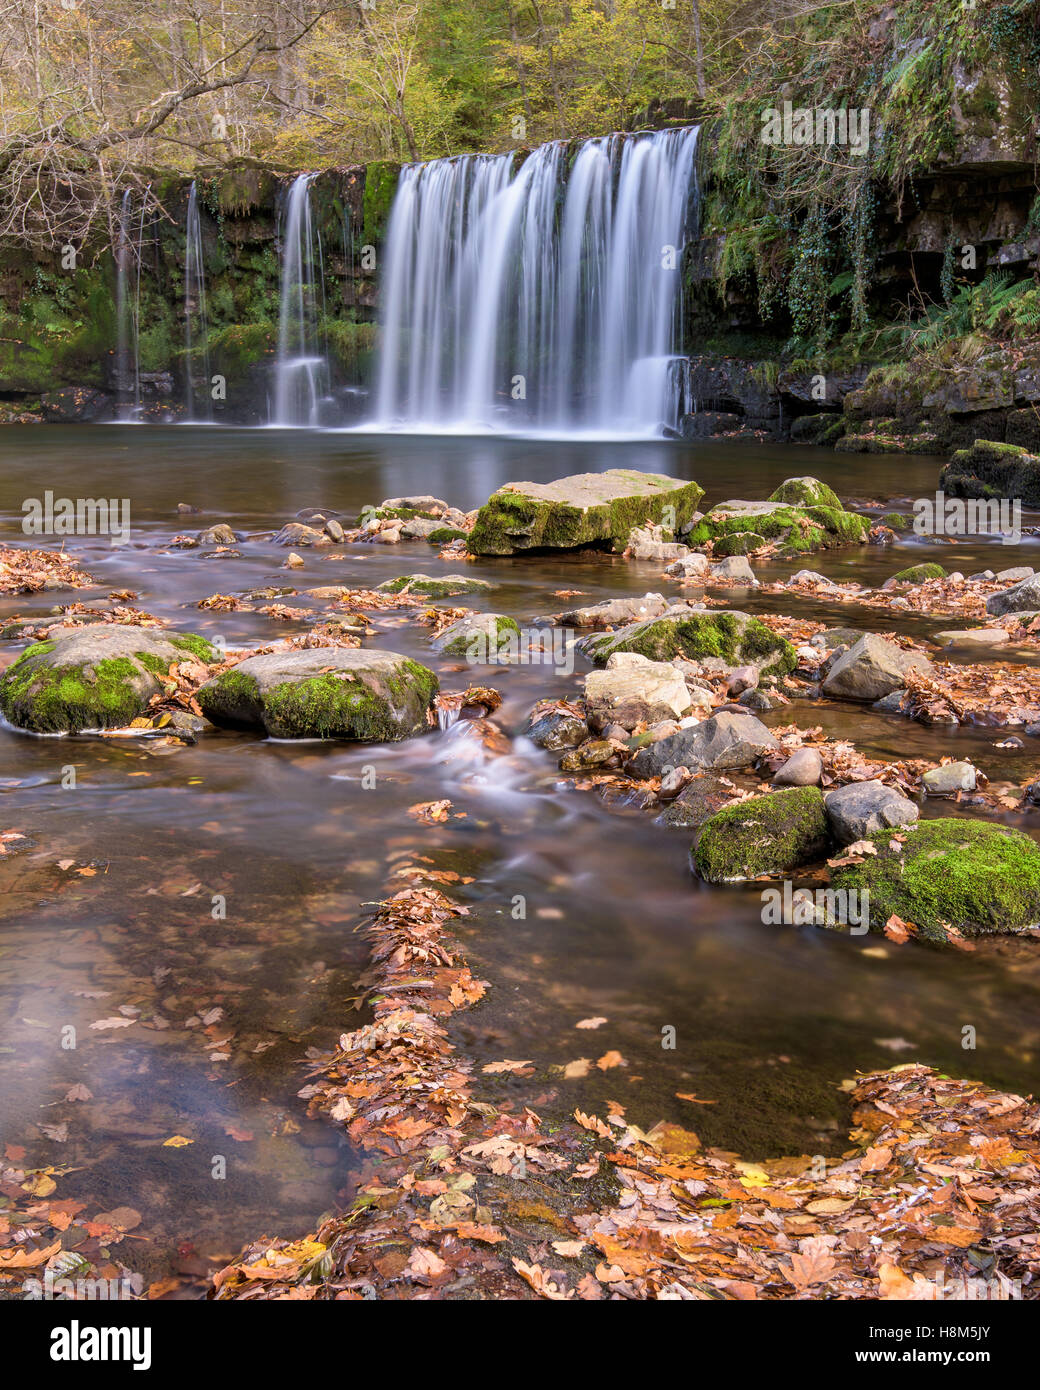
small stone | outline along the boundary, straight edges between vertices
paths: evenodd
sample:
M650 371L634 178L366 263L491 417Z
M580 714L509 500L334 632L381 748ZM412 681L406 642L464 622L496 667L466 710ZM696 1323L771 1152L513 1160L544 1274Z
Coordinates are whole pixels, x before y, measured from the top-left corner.
M285 568L299 568L304 566L305 562L303 558L294 552L290 552L282 567Z
M975 791L977 782L977 772L973 765L965 761L946 764L923 773L922 783L927 793L933 795L943 795L963 791Z
M802 748L795 751L785 764L777 771L773 778L773 783L777 785L805 786L818 785L823 774L823 765L821 756L817 750L812 748Z
M338 520L331 518L325 522L324 530L326 535L335 543L343 543L345 534L344 529Z
M1035 572L1032 567L1024 566L1019 566L1006 569L997 573L995 577L998 582L1012 582L1016 583L1031 578Z
M876 634L868 633L835 661L822 685L823 693L831 697L859 701L872 701L880 699L901 686L906 672L913 668L928 676L934 676L934 669L925 658L906 651Z
M837 838L844 844L849 844L885 829L908 825L918 821L919 809L916 804L879 780L853 783L830 791L825 795L826 808Z
M947 646L987 648L1009 644L1010 636L1006 630L999 628L978 628L961 630L946 630L936 634L936 640L944 642Z
M755 577L750 564L745 556L734 555L712 564L710 568L710 579L715 580L724 580L730 582L744 583L753 587L759 587L759 582Z
M735 696L757 686L760 674L755 666L746 665L734 669L727 683L727 694Z
M220 523L201 531L198 535L198 541L203 544L226 545L232 545L236 543L237 537L231 527L224 523Z

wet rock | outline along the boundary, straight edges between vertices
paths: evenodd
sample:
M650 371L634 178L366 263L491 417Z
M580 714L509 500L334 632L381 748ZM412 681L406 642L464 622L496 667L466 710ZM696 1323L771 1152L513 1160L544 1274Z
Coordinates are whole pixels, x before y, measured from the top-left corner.
M818 751L812 748L801 748L796 750L784 765L774 774L773 781L774 785L807 786L815 786L819 784L823 771L822 759Z
M932 579L941 579L947 577L945 569L936 563L923 563L905 569L891 576L882 586L883 591L887 591L899 584L919 584Z
M467 544L472 554L503 555L538 549L565 550L598 544L622 552L634 527L662 524L667 517L676 532L688 521L704 492L698 485L660 475L615 468L602 473L574 475L544 485L528 482L509 483L492 495L479 511Z
M976 628L959 630L946 630L936 634L936 640L950 646L961 648L977 648L981 650L1006 645L1010 642L1009 632L1001 628Z
M757 687L759 680L759 672L756 666L746 665L734 669L727 682L727 694L733 696L739 695L747 690Z
M724 610L696 611L686 606L675 606L660 617L633 624L612 633L587 637L579 644L596 664L604 665L615 651L634 651L652 660L665 661L681 657L698 662L719 658L724 669L753 664L763 674L781 674L794 669L797 663L794 650L786 640L777 636L760 621L744 613Z
M395 741L426 731L430 726L427 715L440 685L434 673L417 662L393 652L352 648L312 648L252 657L200 686L197 697L204 714L216 724L261 728L276 738L339 738L372 742Z
M430 495L416 495L412 496L385 499L380 505L381 509L394 510L409 510L419 512L442 514L454 510L444 501Z
M1025 787L1025 799L1032 804L1040 804L1040 781L1035 781Z
M191 504L181 502L177 504L176 510L179 515L200 515L201 509Z
M903 685L906 671L915 669L931 677L935 672L927 659L904 650L876 634L867 633L834 663L822 685L823 693L834 698L868 702L878 700Z
M758 587L759 583L755 576L750 564L743 555L732 555L710 565L710 579L743 583L751 587Z
M492 587L490 583L463 575L434 576L418 573L388 580L378 586L377 592L396 594L406 593L433 598L443 598L465 593L489 592Z
M588 739L590 731L585 721L578 717L562 711L552 711L535 718L530 718L523 731L524 735L537 745L551 751L559 751L579 746Z
M576 608L557 615L552 621L559 626L589 627L593 628L614 627L658 616L670 610L671 602L658 593L648 593L640 597L611 599L592 605Z
M236 534L228 524L220 523L199 532L197 538L200 544L225 545L234 545L237 540Z
M708 576L710 564L706 555L689 552L666 567L666 571L668 575L689 579L702 578Z
M283 565L286 568L300 568L304 566L305 562L301 556L294 552L290 552Z
M469 614L447 627L432 641L433 648L442 655L463 657L475 664L486 663L496 657L498 653L512 641L518 642L520 630L515 620L507 615L495 614Z
M760 757L779 748L777 741L767 728L752 714L743 711L739 714L722 711L694 727L680 729L675 733L639 750L625 767L629 775L641 780L663 775L673 767L686 766L692 769L728 770L749 767Z
M659 526L637 527L632 530L628 538L626 553L630 559L665 563L676 561L689 554L688 547L681 543L668 539L663 528Z
M940 478L940 488L951 497L986 499L998 498L1019 499L1024 507L1040 507L1040 458L1019 445L977 440L971 448L957 451L951 458Z
M941 944L948 942L948 925L966 937L1014 932L1040 922L1040 850L1028 835L987 821L948 818L920 822L907 836L905 843L893 845L889 833L871 835L879 854L866 858L864 863L833 871L832 887L869 893L870 928L879 931L893 914L915 925L921 938Z
M774 706L774 702L763 690L756 688L744 691L738 698L738 704L747 709L756 713L769 712Z
M679 795L667 805L657 819L658 824L679 828L693 829L700 826L711 816L728 804L731 799L730 790L721 780L705 774L696 774L685 786Z
M566 773L575 773L600 767L609 762L615 755L616 751L612 742L608 739L588 741L577 748L565 754L560 761L560 770Z
M894 789L877 780L853 783L827 792L825 797L826 807L835 836L840 843L849 844L883 830L909 825L917 821L919 814L918 806Z
M986 600L986 611L992 615L999 616L1012 612L1034 611L1040 609L1040 575L1035 575L1017 583L1008 589L991 595Z
M819 506L842 510L843 505L835 492L827 485L812 476L802 476L785 480L770 496L770 500L797 506L808 507Z
M434 533L443 529L443 523L438 519L417 517L406 521L399 529L402 539L415 540L426 540Z
M824 586L828 588L832 586L832 581L818 572L806 569L802 569L793 575L789 582L793 584L801 584L815 587Z
M300 522L289 522L273 538L273 543L280 546L290 546L313 547L328 545L331 541L322 530L312 527Z
M345 534L344 529L340 522L334 518L330 518L325 521L324 528L325 533L331 541L338 544L343 542L345 538Z
M629 731L640 723L650 724L669 717L684 715L691 707L691 697L682 675L669 663L655 662L635 653L619 652L609 658L606 669L590 672L585 679L585 699L590 725L596 729L615 722Z
M716 883L738 881L769 873L783 872L821 858L826 854L830 841L830 833L823 796L817 787L795 787L735 803L711 816L703 825L694 855L696 870L706 881Z
M975 791L977 781L977 771L973 765L964 760L943 765L925 772L922 778L924 789L930 795L944 795L962 791Z
M795 555L829 547L861 542L866 538L870 526L865 518L845 510L833 492L816 479L789 479L766 501L729 500L712 507L686 538L694 546L711 542L716 543L740 533L749 533L779 545L784 553ZM828 499L825 503L795 502L787 500L797 494L810 495L823 495Z
M1035 572L1032 567L1026 566L1018 566L1009 568L997 573L995 577L997 581L1006 582L1012 582L1016 583L1033 577Z
M153 629L95 622L82 628L56 630L48 640L32 644L4 673L0 683L0 708L14 726L41 733L76 733L83 730L122 727L147 712L151 697L164 691L163 679L171 664L193 659L211 662L219 659L217 651L205 640L192 634L168 633Z

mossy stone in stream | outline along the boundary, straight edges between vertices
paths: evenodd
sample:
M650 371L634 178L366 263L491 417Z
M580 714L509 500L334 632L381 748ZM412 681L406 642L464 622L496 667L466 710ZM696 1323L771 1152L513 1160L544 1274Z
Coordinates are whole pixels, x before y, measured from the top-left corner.
M839 511L843 510L842 504L836 493L827 485L812 476L788 478L771 494L769 500L802 507L822 506Z
M465 593L488 592L492 587L491 583L461 575L451 575L436 577L423 574L413 574L386 581L378 586L377 592L396 594L411 593L431 598L444 598Z
M909 567L890 577L889 583L920 583L933 579L941 579L946 577L947 573L943 566L932 562L928 562Z
M668 661L681 656L693 661L718 658L733 666L751 664L757 666L762 674L779 675L794 671L798 658L790 643L775 634L761 621L741 612L729 611L706 613L673 609L666 615L626 626L615 632L591 635L579 644L597 665L604 665L614 652L635 652L653 661Z
M52 640L32 644L0 679L0 708L13 725L38 733L76 733L83 730L122 727L147 711L151 697L163 691L163 679L172 664L192 657L208 663L218 659L218 653L205 639L191 634L168 634L160 630L96 622L76 629L59 630Z
M429 727L428 712L440 685L435 674L420 663L395 653L354 648L317 648L276 653L249 658L201 686L196 697L205 715L214 723L242 727L259 727L275 738L339 738L370 742L397 741L425 731Z
M446 544L459 539L464 540L468 539L469 532L449 527L439 527L428 534L425 538L427 543L435 545L440 544Z
M909 518L900 513L894 512L890 512L883 515L880 523L894 531L909 531L912 527L912 523Z
M743 801L717 812L704 823L694 854L694 864L701 877L712 883L733 882L771 873L778 873L823 857L830 842L830 830L823 796L818 787L796 787Z
M752 530L723 537L713 545L713 557L721 559L731 556L738 556L750 554L762 548L766 543L765 538Z
M690 521L704 492L697 483L628 469L609 469L602 473L576 475L545 484L511 482L493 494L479 511L467 541L470 552L479 555L508 555L526 551L575 549L592 546L622 551L633 528L661 525L671 534L678 534Z
M507 615L495 614L469 614L449 626L433 642L434 649L444 656L464 657L475 663L487 662L512 641L519 643L520 629L515 620Z
M869 837L879 850L862 864L835 870L831 880L835 889L869 891L871 929L879 931L893 914L916 925L922 938L945 945L948 925L965 937L1012 932L1040 923L1040 847L1023 832L986 821L948 818L922 821L899 830L905 841L895 841L892 830L879 832Z

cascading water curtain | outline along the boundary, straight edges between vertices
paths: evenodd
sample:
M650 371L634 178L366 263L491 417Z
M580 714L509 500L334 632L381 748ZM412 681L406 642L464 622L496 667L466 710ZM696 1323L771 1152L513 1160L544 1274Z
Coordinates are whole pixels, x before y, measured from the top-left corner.
M208 327L201 227L196 185L193 180L190 189L186 220L185 280L185 402L188 420L210 420L212 416L211 401L206 390L196 403L195 382L196 370L201 366L201 381L207 388L210 380L208 349Z
M290 426L321 424L321 404L327 399L329 387L327 348L324 336L324 273L320 238L311 211L310 187L314 174L299 175L290 186L284 213L281 248L279 336L271 424Z
M463 156L403 169L387 229L375 422L380 428L501 429L650 434L677 423L684 379L676 353L683 245L697 231L696 126L680 130L604 137L573 147L562 141L542 145L516 168L516 156Z

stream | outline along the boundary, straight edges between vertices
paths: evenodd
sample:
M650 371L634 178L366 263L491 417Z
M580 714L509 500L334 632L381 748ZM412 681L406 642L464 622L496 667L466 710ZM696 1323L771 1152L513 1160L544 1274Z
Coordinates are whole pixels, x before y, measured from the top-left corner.
M551 666L500 666L478 675L505 698L493 721L513 738L508 754L490 754L464 723L397 745L287 743L221 730L185 747L146 739L42 738L0 728L0 827L27 837L0 861L0 1142L25 1147L28 1162L72 1168L62 1195L83 1193L142 1212L133 1261L146 1277L202 1272L262 1233L311 1229L316 1215L350 1199L351 1148L331 1126L307 1119L300 1099L308 1050L325 1050L364 1016L351 1009L366 948L356 928L402 858L416 853L469 881L449 890L471 909L457 930L474 973L492 984L485 1001L449 1025L476 1066L505 1058L533 1061L537 1078L491 1077L496 1094L530 1092L548 1117L617 1100L638 1126L669 1119L744 1157L841 1151L849 1117L840 1082L858 1071L914 1060L1016 1092L1036 1090L1040 1047L1040 957L1035 942L993 939L970 955L798 927L763 925L758 889L708 887L690 874L689 833L655 826L652 815L561 787L555 758L516 735L536 698L575 696L589 664L579 654L572 675ZM5 544L39 544L21 533L22 501L39 496L129 498L132 540L118 549L104 537L68 537L65 547L100 586L70 596L85 603L131 589L135 607L237 649L307 630L304 622L196 608L199 599L272 585L301 591L277 602L323 610L303 589L329 583L371 588L398 574L456 571L425 544L338 546L303 552L304 568L285 570L285 549L249 540L224 553L168 547L172 537L223 521L244 532L275 531L304 507L334 508L346 523L382 498L427 492L469 510L503 483L624 467L698 480L707 505L729 497L764 498L787 476L819 476L852 507L910 511L911 498L934 495L942 460L739 443L624 442L213 428L7 426L0 435L0 530ZM628 594L681 592L657 565L586 553L478 561L467 570L495 588L446 602L511 614L522 624L572 605L559 591L581 591L583 604ZM1040 774L1040 743L1002 750L1000 730L930 728L853 706L805 699L766 714L767 724L818 725L872 757L969 757L992 779L1021 783ZM922 541L905 535L893 545L820 552L804 564L835 579L874 584L925 558L965 572L1040 564L1040 542ZM370 645L399 651L433 666L447 692L472 684L472 668L435 656L410 610L372 613ZM730 606L887 629L889 615L809 599L725 590ZM69 594L46 592L0 599L0 621L43 619ZM548 1068L617 1050L626 1064L563 1081ZM446 797L453 808L444 824L417 824L407 808ZM955 623L909 616L902 630L921 636ZM761 582L789 576L796 564L755 564ZM1040 839L1040 814L1007 818ZM4 640L0 660L12 661L24 644ZM961 1048L965 1026L976 1029L976 1050ZM73 1086L88 1088L89 1101L66 1101ZM213 1180L215 1157L226 1159L226 1179ZM39 1128L68 1125L62 1140Z

